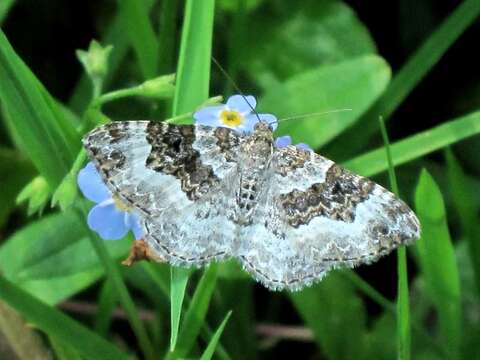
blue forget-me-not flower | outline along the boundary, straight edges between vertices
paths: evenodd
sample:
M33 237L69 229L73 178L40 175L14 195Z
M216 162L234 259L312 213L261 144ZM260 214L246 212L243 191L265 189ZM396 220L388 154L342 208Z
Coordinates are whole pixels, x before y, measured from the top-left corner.
M253 132L255 124L260 121L266 122L275 130L278 124L277 118L271 114L256 114L254 110L256 106L256 99L252 96L233 95L227 99L226 104L205 107L195 112L193 116L197 124L215 127L225 127L233 129L241 133L247 134Z
M292 141L291 137L288 135L284 136L282 136L275 139L275 145L277 148L281 148L291 145ZM307 144L303 143L299 143L295 145L298 149L300 149L308 151L313 151Z
M103 181L100 175L91 161L79 173L77 179L78 186L86 198L96 203L96 205L89 212L87 220L88 226L105 240L115 240L123 238L131 229L136 239L142 238L142 230L139 224L139 219L137 215L129 209L118 199L112 194Z

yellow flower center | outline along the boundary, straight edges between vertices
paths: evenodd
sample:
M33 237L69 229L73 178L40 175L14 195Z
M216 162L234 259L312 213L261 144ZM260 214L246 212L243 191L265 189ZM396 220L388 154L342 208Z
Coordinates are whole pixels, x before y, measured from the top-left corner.
M224 125L235 127L241 125L243 122L243 117L239 112L231 110L223 110L220 114L220 119Z
M127 212L130 211L130 208L120 199L116 196L114 195L112 196L115 205L118 210Z

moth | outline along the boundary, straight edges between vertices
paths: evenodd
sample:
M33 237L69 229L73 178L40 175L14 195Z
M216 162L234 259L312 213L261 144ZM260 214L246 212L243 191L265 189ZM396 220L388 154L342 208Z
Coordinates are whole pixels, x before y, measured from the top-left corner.
M275 148L271 127L265 122L259 121L250 135L242 135L229 128L198 125L179 125L150 121L125 121L111 123L98 127L85 136L83 144L108 187L124 204L139 214L148 247L159 258L175 266L203 266L213 261L236 258L253 277L271 290L299 290L322 278L333 268L350 267L374 261L401 245L409 244L420 237L420 224L413 211L401 200L381 186L364 177L354 174L321 155L291 146Z

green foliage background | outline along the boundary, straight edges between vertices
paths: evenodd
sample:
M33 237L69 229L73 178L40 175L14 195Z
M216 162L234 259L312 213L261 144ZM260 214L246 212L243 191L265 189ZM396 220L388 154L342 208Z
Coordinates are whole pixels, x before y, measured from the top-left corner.
M267 0L107 0L99 13L97 40L104 46L113 45L104 76L96 79L94 91L88 74L82 74L67 101L55 99L10 43L18 34L0 31L0 337L0 357L26 359L219 358L223 359L266 358L290 355L327 359L471 359L480 355L480 247L478 158L480 123L478 88L452 100L451 118L437 119L432 126L394 116L414 89L479 17L480 1L464 0L419 44L406 61L393 72L387 60L379 55L371 33L347 3L334 0L296 2ZM142 262L128 269L119 265L133 241L130 237L114 242L104 242L86 227L85 217L90 205L78 194L74 178L87 159L79 144L84 132L110 119L167 119L191 123L190 113L214 96L234 94L233 84L210 62L213 54L245 92L257 96L260 110L276 114L279 118L348 108L352 110L282 122L276 135L290 134L295 142L304 142L359 174L371 177L398 193L416 210L423 227L422 237L414 246L397 251L398 272L394 273L395 255L374 265L369 273L338 269L319 283L298 293L270 293L256 284L233 262L214 264L204 270L171 269L168 265ZM14 0L0 1L0 24L6 24L18 3ZM379 117L399 134L389 145L387 136L381 137ZM24 29L34 43L36 29ZM176 73L175 88L170 82L169 73ZM427 21L433 14L419 13ZM480 80L478 71L470 77ZM385 295L392 287L397 293Z

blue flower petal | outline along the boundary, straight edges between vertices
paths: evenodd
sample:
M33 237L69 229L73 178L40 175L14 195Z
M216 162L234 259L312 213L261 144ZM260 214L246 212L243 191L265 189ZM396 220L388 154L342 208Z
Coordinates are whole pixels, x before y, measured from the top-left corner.
M136 240L142 239L144 235L144 232L140 224L140 220L137 214L131 212L127 214L126 222L134 234Z
M278 148L282 148L287 146L291 144L291 137L288 135L284 135L286 136L282 136L275 139L275 146Z
M302 150L309 151L313 151L310 147L310 146L304 143L299 143L295 145L297 148Z
M220 121L219 116L221 111L226 108L224 104L219 106L212 106L203 108L194 113L193 117L197 124L209 126L220 126Z
M234 95L228 98L226 105L232 110L236 110L245 115L253 111L251 110L256 108L256 98L250 95L246 96L238 95Z
M104 183L100 175L92 162L89 162L84 168L79 171L77 179L77 183L81 191L86 198L94 202L99 203L111 197L111 194L107 187Z
M256 124L260 121L257 116L256 114L252 113L247 115L246 115L242 124L235 128L238 130L246 134L252 133L254 131L255 125Z
M118 210L113 203L106 205L100 204L93 207L88 214L87 222L90 229L96 232L105 240L117 240L123 238L128 233L129 229L125 223L124 217L126 213Z
M264 114L262 113L257 115L260 117L261 121L268 123L270 127L271 127L274 132L278 126L278 121L276 117L272 114Z

